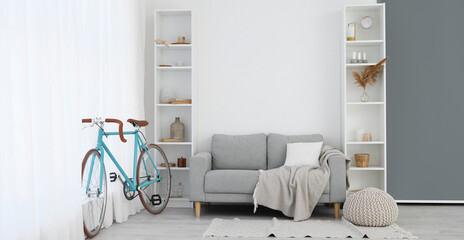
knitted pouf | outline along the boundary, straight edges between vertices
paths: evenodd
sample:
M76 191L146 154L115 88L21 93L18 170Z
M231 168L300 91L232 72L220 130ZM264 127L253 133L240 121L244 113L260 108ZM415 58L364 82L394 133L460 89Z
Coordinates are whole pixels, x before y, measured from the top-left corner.
M395 201L388 193L376 188L367 188L351 195L344 204L343 211L343 215L347 220L356 225L374 227L381 227L388 226L395 222L398 216L398 208Z

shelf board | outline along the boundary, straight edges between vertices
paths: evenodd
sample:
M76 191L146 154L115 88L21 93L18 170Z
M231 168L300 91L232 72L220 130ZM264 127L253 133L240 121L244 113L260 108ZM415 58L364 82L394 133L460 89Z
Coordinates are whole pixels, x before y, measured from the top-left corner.
M384 104L384 102L346 102L347 105L380 105Z
M193 105L191 104L156 104L157 107L190 107Z
M158 14L163 17L166 16L191 16L191 11L189 10L170 9L167 9L163 10L155 10L156 14Z
M163 71L187 71L192 69L192 67L190 66L175 66L171 67L156 67L156 69Z
M189 171L189 167L170 167L170 170L175 171ZM165 167L157 167L159 171L160 170L164 170L167 168Z
M350 169L348 170L357 171L382 171L386 169L384 167L372 166L366 167L362 167L350 166Z
M192 145L192 142L155 142L156 145Z
M346 63L346 67L349 68L364 67L369 66L373 66L377 64L378 63Z
M162 49L164 49L169 50L167 49L174 50L187 50L191 49L192 44L168 44L169 47L166 46L162 44L156 44L156 47Z
M346 144L351 145L357 144L360 145L377 145L375 144L380 145L385 143L382 141L347 141Z
M360 47L375 46L379 45L385 42L383 41L385 40L358 40L354 41L345 41L346 46L349 47Z

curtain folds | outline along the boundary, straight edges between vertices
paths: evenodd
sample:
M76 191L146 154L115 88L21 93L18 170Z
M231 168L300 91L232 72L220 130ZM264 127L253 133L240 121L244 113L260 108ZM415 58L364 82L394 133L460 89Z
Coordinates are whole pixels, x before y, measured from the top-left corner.
M88 149L95 147L97 128L82 129L80 119L86 117L120 118L124 122L128 117L144 119L143 89L144 69L144 7L142 1L122 0L0 0L0 125L3 129L0 144L0 239L84 239L80 195L80 175L82 158ZM128 201L122 196L122 184L118 182L108 183L109 195L104 227L110 226L113 221L122 222L142 208L139 200ZM117 137L105 139L121 165L132 177L133 149L133 139L129 138L127 143L123 143ZM112 163L106 159L107 174L114 171L118 174ZM107 130L116 130L116 126L106 125ZM132 130L130 124L125 124L125 129Z

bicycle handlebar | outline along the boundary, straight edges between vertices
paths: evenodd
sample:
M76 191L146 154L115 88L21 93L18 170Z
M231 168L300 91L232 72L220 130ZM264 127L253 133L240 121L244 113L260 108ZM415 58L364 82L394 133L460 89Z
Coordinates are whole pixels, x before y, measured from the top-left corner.
M116 119L109 118L105 119L105 122L111 123L110 122L114 123L118 123L119 125L119 135L122 142L126 142L128 141L124 138L123 133L123 122L117 119Z
M123 122L117 119L116 119L109 118L105 119L105 122L111 123L115 123L119 124L119 135L122 142L127 142L123 135ZM93 122L92 119L86 118L88 119L82 119L82 123L91 123Z

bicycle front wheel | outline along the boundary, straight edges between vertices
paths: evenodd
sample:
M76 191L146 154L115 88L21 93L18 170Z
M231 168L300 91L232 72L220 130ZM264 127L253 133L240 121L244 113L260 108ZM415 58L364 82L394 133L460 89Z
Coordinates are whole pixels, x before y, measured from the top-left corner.
M107 198L107 193L106 172L104 167L101 163L101 155L96 149L92 149L87 152L82 162L81 183L81 195L84 226L84 232L89 237L93 237L97 235L102 226L105 214Z
M171 174L167 158L163 150L157 145L151 144L147 146L148 151L143 150L140 155L137 166L137 183L140 200L147 211L154 215L161 213L167 205L169 200L171 188ZM164 163L163 167L160 166Z

